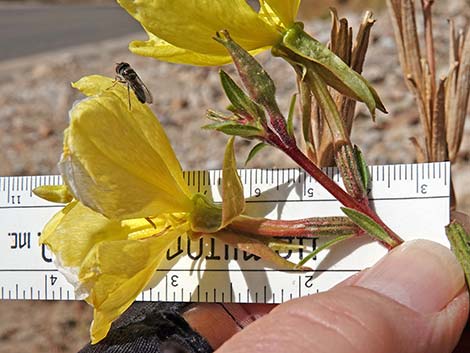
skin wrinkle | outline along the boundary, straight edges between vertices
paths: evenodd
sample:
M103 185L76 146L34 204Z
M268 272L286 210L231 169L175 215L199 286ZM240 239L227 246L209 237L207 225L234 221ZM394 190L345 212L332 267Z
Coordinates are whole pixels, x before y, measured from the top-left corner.
M372 337L376 340L379 347L386 346L386 342L378 338L377 332L375 332L369 327L364 323L364 321L360 319L358 315L356 315L352 312L349 312L347 306L343 307L337 307L338 310L333 310L333 307L338 304L334 303L328 306L328 302L317 300L314 304L334 314L339 314L343 316L345 315L352 320L352 324L357 323L362 329L366 329L369 334L368 338ZM356 287L361 290L370 291L372 295L377 295L378 293L372 291L365 288ZM355 296L353 292L349 292L349 297ZM360 295L359 299L364 299Z
M350 347L347 351L351 353L356 352L361 353L359 352L363 352L356 347L355 347L353 343L349 337L342 331L340 327L336 325L332 325L327 321L323 320L319 320L315 317L303 312L294 312L290 315L300 318L302 322L309 321L311 324L319 326L327 330L335 333L338 339L343 338L347 343ZM322 306L328 311L331 313L335 313L326 306Z
M254 348L262 348L261 350L253 349L253 352L266 352L271 349L277 345L286 346L285 342L287 342L291 352L304 352L308 345L308 351L318 353L330 353L330 350L325 350L325 346L316 340L314 341L310 341L306 344L306 336L299 337L298 333L294 332L283 332L283 334L278 336L277 332L271 341L270 336L265 337L261 340L252 341ZM311 324L312 328L311 332L315 331L313 327L318 326L323 326L318 323L309 320L309 324ZM268 342L268 348L264 347L265 343ZM246 348L241 351L246 353ZM294 316L300 317L300 315L296 315ZM238 352L236 351L230 351L233 352Z
M317 300L316 304L325 309L335 314L342 316L344 316L350 320L353 324L357 324L360 327L368 332L370 338L376 340L379 346L384 344L384 342L380 340L370 327L368 327L366 323L361 320L355 315L345 310L341 311L337 310L334 310L334 306L332 305L330 306L325 303L318 301ZM353 346L352 341L351 344Z
M379 340L379 352L386 353L383 347L395 347L391 352L401 351L400 348L406 353L406 347L401 347L399 341L398 344L395 338L401 336L401 328L396 326L396 323L390 318L394 315L401 315L402 318L406 318L407 322L402 322L407 326L416 328L420 321L417 313L405 306L381 294L365 288L359 287L344 287L335 290L333 298L325 296L327 302L334 300L331 305L339 305L338 309L346 311L349 309L348 302L353 307L357 309L358 319L360 322L359 316L364 318L364 321L371 320L372 327L379 328L373 331L373 337L382 337ZM383 316L377 314L382 312L382 307L389 310L383 311ZM295 310L301 310L302 308L294 306ZM389 306L384 306L384 302L388 302ZM392 307L394 312L389 312ZM288 313L293 313L289 309ZM317 304L319 300L314 302Z

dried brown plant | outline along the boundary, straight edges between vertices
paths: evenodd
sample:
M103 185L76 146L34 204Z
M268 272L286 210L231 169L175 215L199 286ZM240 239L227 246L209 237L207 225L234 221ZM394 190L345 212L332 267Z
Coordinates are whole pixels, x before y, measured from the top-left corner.
M421 8L424 25L424 51L418 34L416 18L416 8L413 0L387 0L394 26L400 61L408 87L415 97L418 105L420 120L424 130L424 141L420 141L418 136L410 138L415 148L418 162L432 162L449 160L455 163L463 136L470 92L470 38L468 27L456 32L454 22L450 20L450 32L449 69L447 75L437 78L436 67L436 53L434 43L432 17L432 10L433 0L421 0ZM455 208L455 197L452 195L452 207Z
M361 74L369 43L370 33L372 27L375 21L372 17L372 13L367 11L364 15L356 36L353 42L353 32L346 18L339 18L336 10L331 8L332 25L329 48L347 64L357 72ZM303 134L307 152L310 158L320 167L330 166L334 165L333 140L331 133L322 111L314 101L310 109L305 109L305 105L310 105L312 98L308 91L300 89L301 93L301 101L303 117ZM331 93L345 124L347 132L350 136L353 124L356 101L331 89Z

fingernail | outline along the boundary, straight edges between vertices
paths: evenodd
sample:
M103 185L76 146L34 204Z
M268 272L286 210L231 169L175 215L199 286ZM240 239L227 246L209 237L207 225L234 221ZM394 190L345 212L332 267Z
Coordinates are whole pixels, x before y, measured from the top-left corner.
M465 283L462 269L451 251L442 245L426 240L417 240L407 242L393 250L375 265L363 273L353 285L370 289L388 297L420 313L427 313L438 312L443 308L460 293Z

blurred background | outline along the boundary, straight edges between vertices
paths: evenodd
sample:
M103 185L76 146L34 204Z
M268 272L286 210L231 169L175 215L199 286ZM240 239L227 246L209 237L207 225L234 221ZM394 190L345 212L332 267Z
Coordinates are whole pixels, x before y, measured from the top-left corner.
M206 108L222 110L228 103L219 86L217 68L197 68L158 62L152 59L134 56L126 48L131 40L145 38L139 25L111 0L86 0L76 1L58 0L54 1L0 1L0 176L20 175L57 174L56 164L61 152L62 134L68 120L67 113L73 102L81 97L70 87L70 83L87 74L102 74L114 77L114 63L124 61L131 63L153 94L155 102L152 106L165 127L184 169L212 169L220 167L226 138L220 134L199 130L205 124L204 115ZM372 32L371 43L363 74L377 89L390 113L386 115L380 114L376 123L372 123L364 107L359 105L352 140L361 147L369 164L404 163L414 162L414 151L408 139L412 136L423 136L414 100L406 88L398 61L392 27L383 0L342 0L338 1L316 0L303 0L300 15L310 33L324 43L328 42L330 23L328 7L337 7L340 15L348 18L355 30L365 9L374 10L377 20ZM40 302L2 301L0 305L0 353L75 352L88 341L88 329L92 316L91 309L82 302ZM470 19L470 5L468 0L437 1L434 7L434 23L439 65L443 73L447 71L448 41L448 18L454 18L461 24ZM470 125L467 124L462 148L454 171L457 193L461 210L470 211L470 189L464 185L470 180ZM295 82L291 70L282 62L266 54L259 57L278 85L278 94L281 107L286 112L290 97L295 91ZM293 165L279 153L271 150L258 156L249 167L288 167ZM241 167L252 144L241 139L238 143L238 157Z

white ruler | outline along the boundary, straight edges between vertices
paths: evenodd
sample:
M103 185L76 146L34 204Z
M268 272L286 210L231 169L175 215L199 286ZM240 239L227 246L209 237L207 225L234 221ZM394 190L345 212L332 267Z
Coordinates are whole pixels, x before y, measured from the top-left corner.
M167 254L167 260L157 272L151 288L142 293L139 299L150 301L247 302L280 303L290 299L326 290L347 277L373 264L385 253L385 249L367 237L353 239L319 255L307 265L315 270L311 272L278 271L254 256L224 245L215 238L207 238L194 242L189 242L182 236L177 243ZM44 225L62 206L39 199L32 194L32 189L40 185L62 183L59 176L0 177L0 299L57 300L74 300L73 289L55 267L48 249L38 245L38 237ZM450 166L448 162L437 163L377 166L370 167L372 182L371 201L378 213L389 226L405 239L426 238L448 245L443 228L449 221L449 194ZM296 219L308 217L342 215L339 203L317 183L300 169L252 169L239 171L247 200L247 214L275 219ZM220 201L220 187L221 171L193 171L184 173L189 186L196 191L212 194L214 201ZM309 250L281 254L293 262L298 262L309 251L320 244L320 240L298 239L294 242L307 245ZM336 181L341 183L335 168L329 168L325 171Z

